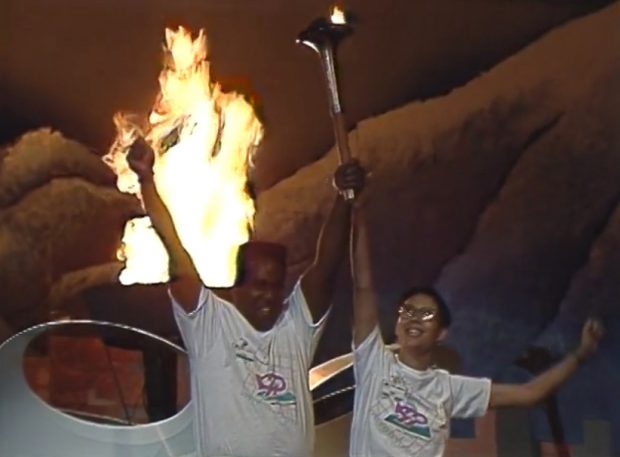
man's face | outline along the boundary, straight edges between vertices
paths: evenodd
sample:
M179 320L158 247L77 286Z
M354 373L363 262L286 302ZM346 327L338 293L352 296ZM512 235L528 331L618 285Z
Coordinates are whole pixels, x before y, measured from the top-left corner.
M244 279L241 285L233 289L233 299L237 308L243 314L253 327L260 331L266 331L273 327L283 308L283 296L285 276L285 266L277 261L267 257L257 257L246 260Z
M395 330L397 340L401 348L424 352L432 349L438 341L442 340L447 332L441 327L440 323L439 308L433 297L423 294L414 294L403 301L398 309L399 314Z

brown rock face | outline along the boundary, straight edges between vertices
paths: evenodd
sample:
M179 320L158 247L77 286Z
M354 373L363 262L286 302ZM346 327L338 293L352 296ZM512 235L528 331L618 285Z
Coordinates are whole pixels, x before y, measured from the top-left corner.
M620 194L620 139L614 119L620 105L619 71L615 68L597 80L597 85L583 95L551 130L526 150L506 181L500 193L480 218L475 234L462 255L446 266L439 279L438 286L449 298L455 312L456 325L452 330L455 342L470 338L482 328L487 330L483 336L469 341L466 359L499 366L511 361L555 316L574 275L586 260L590 248L606 225Z
M265 189L321 156L333 142L323 81L314 53L294 43L297 35L314 18L327 14L332 1L250 0L182 0L95 1L3 0L0 10L0 119L0 140L13 137L23 129L51 124L71 137L105 152L113 135L112 115L120 109L147 114L156 94L164 27L184 25L195 31L206 28L215 77L229 86L257 95L268 132L258 157L255 177L259 189ZM542 34L563 22L600 7L611 0L530 0L526 1L480 0L457 1L451 0L393 0L388 6L375 0L357 0L343 3L358 19L354 36L343 43L340 54L343 97L349 121L353 123L394 108L418 97L434 97L472 78L517 51Z
M448 343L458 352L467 373L493 376L496 380L519 381L527 376L513 361L526 350L546 356L545 363L574 348L584 319L590 315L602 316L609 335L601 343L599 353L560 390L562 421L568 442L577 441L584 417L608 420L610 430L620 430L620 3L561 26L449 94L411 103L376 117L367 116L398 105L413 95L439 93L475 75L473 68L485 68L498 57L576 12L578 2L449 2L502 32L503 44L495 51L484 49L491 35L480 23L454 14L459 26L429 36L410 26L408 13L427 8L428 17L436 17L434 6L448 2L401 2L395 13L386 10L381 2L360 2L378 29L379 41L363 30L343 49L347 106L351 122L366 118L348 136L355 156L373 173L366 188L371 224L374 270L386 336L392 333L397 296L410 285L434 285L446 298L454 317ZM13 332L47 318L49 305L62 305L83 291L91 317L126 323L178 339L164 286L122 287L113 283L119 265L113 261L125 220L142 210L135 199L122 195L113 188L114 177L97 156L81 145L45 129L24 136L11 148L0 149L0 342ZM265 94L266 144L255 171L258 191L255 236L289 246L289 287L312 260L318 231L334 193L330 180L336 165L335 149L316 162L299 169L321 154L331 135L317 63L294 46L293 36L314 13L310 6L295 6L288 22L273 26L279 0L267 1L275 9L266 13L241 17L239 25L257 22L258 29L240 27L247 34L237 42L218 40L233 14L223 3L214 22L214 63L220 55L236 55L221 72L248 74L259 92ZM43 52L42 59L0 59L0 85L38 87L45 96L26 101L16 95L17 117L40 103L39 98L56 103L68 112L85 113L83 139L101 145L109 134L101 130L120 102L149 109L156 71L162 18L151 12L147 21L115 16L120 21L107 38L123 51L112 66L108 55L91 51L108 42L98 36L75 41L75 28L64 34L49 33L76 42L86 63L57 78L66 87L83 87L66 96L57 90L57 80L47 77L43 88L35 84L40 63L44 66L65 67ZM350 282L344 267L330 320L316 358L319 362L350 350ZM141 77L126 85L124 78L92 97L83 96L111 67L133 75L132 64ZM31 15L25 6L12 9L13 24L48 24L47 12L58 10L56 3ZM408 49L412 38L442 36L444 41L428 50ZM485 56L456 76L461 61L469 60L468 47ZM84 2L82 14L96 16L110 5ZM525 12L537 20L512 29ZM417 72L421 54L434 55L424 63L427 72ZM26 50L40 50L33 40L23 42ZM438 86L422 83L440 73ZM124 20L148 25L148 33ZM136 35L152 44L145 52ZM421 16L427 31L436 26ZM260 37L268 34L273 41L264 45ZM143 8L136 7L136 17L143 19ZM68 132L82 131L75 121ZM113 341L131 348L132 341ZM183 1L186 12L196 10Z
M620 39L616 25L620 10L616 5L560 28L498 66L444 97L411 104L360 124L349 136L354 152L374 172L368 189L372 216L376 277L388 328L393 322L394 299L409 285L435 283L455 311L457 323L452 331L453 342L474 338L465 362L484 361L485 370L509 362L553 317L576 269L580 267L617 201L620 140L614 126L619 113L618 48L608 45ZM309 263L319 225L332 194L328 179L336 163L335 151L259 196L256 236L285 242L291 249L292 277ZM347 350L341 320L327 333L331 351ZM519 329L502 326L509 318Z
M99 158L80 145L48 130L40 130L26 135L7 151L0 173L0 299L0 314L14 328L18 329L46 318L45 305L52 283L65 273L82 267L112 260L119 245L124 221L132 214L141 212L137 200L121 194L112 187L113 177Z
M510 362L555 316L574 276L583 266L596 239L605 228L619 196L617 152L620 146L614 123L618 116L618 48L610 45L618 40L617 24L620 8L616 5L562 27L450 94L423 102L416 102L361 123L349 136L354 153L373 173L367 190L370 206L376 279L387 329L393 324L394 300L407 285L434 283L445 294L456 316L451 339L460 346L468 366L487 372ZM2 165L0 232L2 311L9 321L23 326L49 293L51 284L66 272L109 262L117 245L124 220L138 210L136 202L107 186L111 175L88 151L47 131L23 138L24 154L8 149ZM283 242L290 248L290 285L310 262L319 228L334 192L329 181L337 161L334 151L259 195L255 237ZM320 359L349 350L348 282L343 279Z

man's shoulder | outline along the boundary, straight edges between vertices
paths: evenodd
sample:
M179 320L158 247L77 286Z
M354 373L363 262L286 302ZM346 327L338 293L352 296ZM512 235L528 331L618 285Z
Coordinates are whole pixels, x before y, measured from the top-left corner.
M213 298L217 300L234 306L232 295L232 290L229 288L220 288L208 287L203 284L201 289L202 293L211 294Z

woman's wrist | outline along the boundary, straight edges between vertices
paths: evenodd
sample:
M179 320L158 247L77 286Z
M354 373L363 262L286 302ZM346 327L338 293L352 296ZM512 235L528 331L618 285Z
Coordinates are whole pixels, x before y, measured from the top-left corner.
M587 355L581 351L579 348L573 351L572 351L570 355L574 357L577 362L578 365L580 365L587 359Z

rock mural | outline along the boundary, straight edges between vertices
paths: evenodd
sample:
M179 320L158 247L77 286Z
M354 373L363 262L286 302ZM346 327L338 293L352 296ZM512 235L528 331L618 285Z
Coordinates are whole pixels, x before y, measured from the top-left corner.
M535 344L558 356L574 343L580 323L589 314L601 315L611 330L588 376L611 388L620 382L619 345L620 195L620 62L619 3L561 26L489 70L447 94L423 101L416 101L360 122L348 135L354 155L371 170L368 189L374 259L385 335L389 337L394 322L395 298L409 285L433 284L444 294L455 317L448 343L457 348L467 372L509 380L517 357ZM137 201L116 191L108 168L87 148L50 129L30 132L0 151L0 338L50 317L50 308L68 310L66 304L93 287L113 283L119 266L114 257L124 221L142 211ZM289 249L289 285L310 262L316 235L332 194L330 175L337 161L335 150L258 194L255 237L284 243ZM319 350L318 361L350 350L348 279L344 268L339 301ZM591 391L583 374L567 387L573 396L588 392L590 403L578 410L609 420L613 427L620 427L620 404L602 407L605 400ZM161 287L157 300L166 300Z

